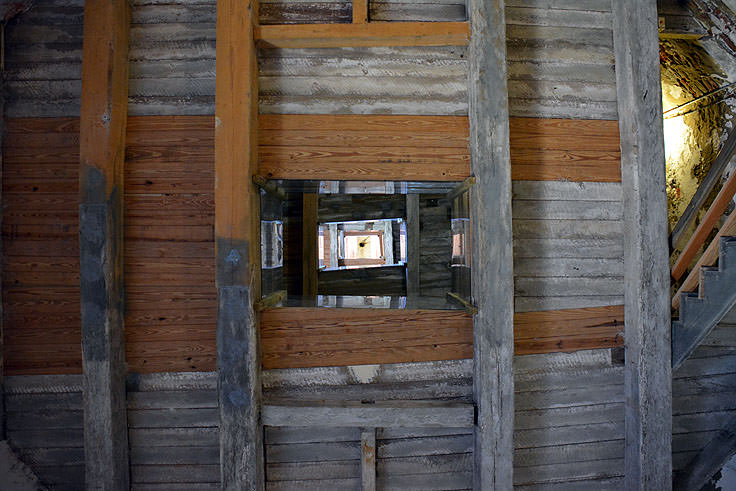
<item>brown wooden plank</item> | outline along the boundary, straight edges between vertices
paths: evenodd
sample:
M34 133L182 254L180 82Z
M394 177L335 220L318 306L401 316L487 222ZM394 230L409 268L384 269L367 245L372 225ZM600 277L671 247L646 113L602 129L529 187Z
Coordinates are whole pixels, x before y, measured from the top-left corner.
M261 114L258 118L259 124L259 131L295 131L299 132L307 128L318 128L322 131L337 132L347 131L372 132L399 132L415 134L438 133L452 135L463 135L467 139L469 130L467 116L428 116L394 115L306 115Z
M510 147L519 149L530 148L553 150L599 150L605 152L620 152L620 146L618 121L573 119L537 118L529 118L517 117L510 119Z
M259 135L259 144L263 147L272 146L295 147L345 147L349 148L360 147L375 147L442 148L448 148L467 149L468 145L467 131L463 132L451 133L452 127L446 133L417 131L413 132L385 130L375 131L369 130L346 129L340 130L302 129L290 130L260 130Z
M79 118L73 117L67 117L65 118L7 118L5 121L5 130L8 134L17 133L22 133L26 134L31 133L35 134L54 133L66 133L79 134Z
M624 329L624 306L612 306L535 312L516 313L514 317L514 336L515 340L571 335L589 333L593 335L600 330L610 331L615 333Z
M135 144L140 142L140 138L145 138L150 132L163 133L167 133L171 131L200 131L209 130L212 138L214 138L215 120L214 116L210 115L198 115L192 116L176 115L170 116L132 116L128 118L127 125L127 130L128 134L126 140L131 144Z
M262 312L261 329L264 368L287 368L317 366L338 366L366 363L392 363L467 358L472 356L472 317L462 311L375 310L364 309L280 308ZM604 307L523 313L515 314L515 354L528 354L615 347L623 345L623 306Z
M271 25L257 26L255 36L259 46L282 48L317 48L373 46L467 46L470 35L468 22L426 22L374 23L361 24L315 24L293 25Z
M138 357L133 353L126 355L130 372L141 373L171 372L194 371L200 371L211 372L216 370L216 358L213 356L201 355L184 355L178 358L172 358L171 356L161 357Z

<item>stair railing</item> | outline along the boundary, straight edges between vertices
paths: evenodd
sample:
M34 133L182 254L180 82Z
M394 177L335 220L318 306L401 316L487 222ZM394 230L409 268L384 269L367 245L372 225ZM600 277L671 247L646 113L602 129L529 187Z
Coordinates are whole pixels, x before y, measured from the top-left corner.
M682 278L688 267L725 211L729 203L736 193L736 170L729 177L684 248L672 268L671 273L673 280L677 281ZM736 235L736 212L732 212L722 227L715 239L710 243L705 251L672 299L672 308L679 309L680 294L697 289L700 279L700 272L702 267L713 265L718 257L718 243L721 236ZM736 129L730 135L736 135Z

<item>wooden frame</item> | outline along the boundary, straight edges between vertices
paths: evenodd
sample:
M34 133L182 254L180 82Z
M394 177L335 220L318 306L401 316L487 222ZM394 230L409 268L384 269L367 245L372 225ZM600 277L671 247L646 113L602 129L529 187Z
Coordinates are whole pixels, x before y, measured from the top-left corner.
M316 48L349 47L411 46L463 46L468 44L470 35L468 22L369 22L369 0L353 0L353 22L349 24L297 24L256 26L255 39L260 47L279 48Z

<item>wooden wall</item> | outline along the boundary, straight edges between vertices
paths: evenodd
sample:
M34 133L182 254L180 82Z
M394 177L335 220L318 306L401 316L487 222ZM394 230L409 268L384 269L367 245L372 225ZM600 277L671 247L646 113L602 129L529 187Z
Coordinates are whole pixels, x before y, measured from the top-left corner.
M84 457L82 375L42 375L40 376L11 376L5 378L5 403L7 422L7 437L11 447L25 464L29 466L43 484L54 490L69 491L84 489L85 472Z
M673 469L679 471L686 467L736 414L736 309L732 309L680 368L673 372L672 392L673 396Z
M213 147L214 119L209 116L149 116L128 118L125 180L125 222L126 357L130 370L135 372L208 371L215 369L215 336L216 302L214 251L214 158Z

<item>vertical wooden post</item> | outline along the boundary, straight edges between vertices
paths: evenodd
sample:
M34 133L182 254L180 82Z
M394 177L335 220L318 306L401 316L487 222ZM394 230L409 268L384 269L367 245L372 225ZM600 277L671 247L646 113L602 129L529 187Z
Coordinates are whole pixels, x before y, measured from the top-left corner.
M129 481L125 378L123 279L123 177L127 112L128 78L129 3L125 0L93 0L85 4L80 127L80 206L79 210L82 348L84 400L85 481L87 489L127 490Z
M361 487L362 491L376 491L376 428L364 428L361 432Z
M4 403L4 359L3 355L4 345L4 314L2 292L0 287L0 440L6 440L6 417ZM4 89L2 80L4 80L4 59L0 58L0 160L0 185L2 181L3 169L3 151L4 129ZM4 43L4 35L5 21L0 24L0 43ZM4 257L3 250L3 241L0 239L0 258ZM3 272L2 261L0 261L0 278L3 278ZM2 186L0 186L0 206L2 203ZM2 227L3 216L0 212L0 230ZM4 57L4 48L0 54L0 57Z
M302 264L303 296L308 297L312 297L317 295L318 285L318 216L318 201L319 195L315 193L306 193L303 195L302 246Z
M419 194L406 194L406 234L407 272L406 276L407 286L407 297L414 298L420 296L420 239Z
M626 404L625 409L625 468L627 489L653 490L671 489L671 328L669 298L669 270L667 234L667 207L665 189L665 160L664 156L657 14L655 3L636 0L614 0L613 5L614 43L621 150L624 220L625 339L626 346L625 377Z
M368 4L369 0L353 0L353 24L364 24L368 22L369 11L368 10Z
M264 486L263 439L259 417L261 394L258 320L252 306L260 296L260 243L259 194L252 181L257 165L258 72L253 28L258 18L257 0L217 0L215 159L215 197L216 281L218 292L217 342L217 361L220 419L220 453L222 490L261 490Z
M476 180L472 198L472 232L473 236L472 293L479 312L474 317L474 397L477 408L477 423L475 428L474 473L474 488L481 490L510 490L513 485L513 444L514 400L512 367L513 355L513 294L514 290L512 256L511 192L504 0L470 0L469 17L471 25L471 39L469 49L469 107L471 167Z

